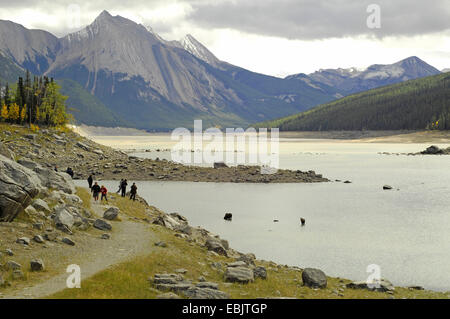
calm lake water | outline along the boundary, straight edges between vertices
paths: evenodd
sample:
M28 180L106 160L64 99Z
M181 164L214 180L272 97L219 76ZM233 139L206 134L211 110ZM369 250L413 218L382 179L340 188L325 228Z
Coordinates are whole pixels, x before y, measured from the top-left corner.
M418 144L372 144L288 139L282 141L280 148L280 166L284 168L314 170L330 179L351 180L352 185L335 182L316 184L248 184L169 182L138 182L138 193L152 204L167 212L177 212L187 217L193 226L202 226L228 240L233 248L243 252L254 252L258 258L301 267L318 267L329 275L364 281L369 275L366 271L367 265L376 264L381 267L381 276L400 286L420 285L433 290L450 291L450 156L428 156L382 155L378 152L418 152L430 145ZM137 154L146 157L170 158L170 152L151 152ZM118 181L104 181L110 190L116 190ZM223 219L225 212L233 212L233 221L226 223ZM396 188L390 191L381 190L386 183ZM300 227L300 217L306 218L306 227ZM156 146L149 141L143 148ZM171 146L162 144L157 147Z

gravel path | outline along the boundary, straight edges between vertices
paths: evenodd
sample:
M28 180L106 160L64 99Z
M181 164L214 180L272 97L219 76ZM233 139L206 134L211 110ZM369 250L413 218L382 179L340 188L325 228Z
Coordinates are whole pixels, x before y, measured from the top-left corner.
M146 224L128 220L127 217L122 215L122 222L112 222L113 228L110 239L106 240L98 238L94 238L80 247L74 255L73 260L80 260L78 264L81 269L81 279L84 280L101 271L115 264L126 261L133 257L150 253L155 248L151 243L157 241L156 235L152 233ZM57 275L43 282L37 284L31 287L27 287L10 295L3 295L2 298L8 298L12 299L21 298L31 299L36 298L42 298L55 293L66 288L66 280L70 274L66 273L64 269ZM95 214L101 216L104 210L101 205L96 204L92 205Z

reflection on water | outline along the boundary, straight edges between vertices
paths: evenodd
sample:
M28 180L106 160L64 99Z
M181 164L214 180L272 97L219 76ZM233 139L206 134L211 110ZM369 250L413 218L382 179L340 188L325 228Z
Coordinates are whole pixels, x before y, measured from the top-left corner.
M312 169L330 179L351 180L352 185L335 182L318 184L229 184L174 182L138 182L139 193L151 203L167 212L178 212L187 217L192 225L200 225L228 239L232 247L244 252L253 252L260 258L286 264L322 268L327 274L358 280L367 279L366 267L370 264L380 264L382 277L387 278L397 285L418 285L437 290L450 290L450 235L448 230L450 223L450 156L388 156L377 152L418 152L428 145L410 144L367 144L322 142L312 143L286 141L280 147L280 165L284 168L308 170ZM233 212L233 221L226 223L223 219L225 212ZM386 184L392 185L394 190L384 192L381 188ZM107 183L110 189L116 189L117 181ZM300 217L306 218L306 227L300 227Z

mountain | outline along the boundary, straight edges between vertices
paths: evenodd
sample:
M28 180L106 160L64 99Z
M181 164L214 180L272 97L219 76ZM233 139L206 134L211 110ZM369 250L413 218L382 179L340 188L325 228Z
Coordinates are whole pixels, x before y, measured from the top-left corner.
M344 96L354 93L360 92L379 87L393 84L413 79L440 74L441 72L417 57L411 57L393 64L385 65L375 64L363 70L359 70L355 68L343 69L330 69L320 70L309 75L301 74L292 75L287 77L289 79L296 79L304 81L313 81L331 86L337 89Z
M59 42L58 38L48 32L40 30L29 30L22 26L13 22L0 20L0 51L18 65L34 74L41 74L47 70L50 65L54 60L59 47Z
M180 41L165 41L150 28L119 16L112 16L104 10L92 24L82 30L58 39L43 31L27 29L11 22L1 22L9 27L1 33L0 51L7 53L16 64L37 74L44 74L58 79L68 79L76 82L93 95L113 113L130 126L146 129L168 129L180 126L191 127L194 119L204 119L205 125L242 126L257 121L289 115L337 98L335 90L327 86L315 87L301 82L276 78L251 72L219 60L211 52L192 36L188 35ZM15 44L9 30L18 33L19 44Z
M383 87L352 95L336 101L320 106L299 114L273 121L258 124L259 127L278 127L282 130L289 131L316 131L349 130L419 130L429 128L450 129L450 74L446 73Z
M19 77L24 77L25 75L25 70L21 68L10 59L7 57L0 51L0 81L3 85L5 81L11 84L16 83Z
M450 72L450 68L446 68L448 69L444 69L440 72L444 73L446 73Z

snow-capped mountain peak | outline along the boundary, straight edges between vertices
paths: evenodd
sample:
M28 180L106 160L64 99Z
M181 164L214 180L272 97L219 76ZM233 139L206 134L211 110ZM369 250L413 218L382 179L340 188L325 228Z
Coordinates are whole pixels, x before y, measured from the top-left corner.
M179 41L179 42L184 49L189 52L196 57L214 66L218 66L220 62L220 60L202 44L191 35L187 34L184 38Z

